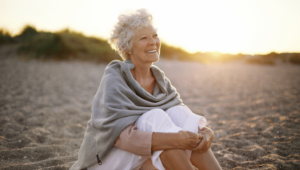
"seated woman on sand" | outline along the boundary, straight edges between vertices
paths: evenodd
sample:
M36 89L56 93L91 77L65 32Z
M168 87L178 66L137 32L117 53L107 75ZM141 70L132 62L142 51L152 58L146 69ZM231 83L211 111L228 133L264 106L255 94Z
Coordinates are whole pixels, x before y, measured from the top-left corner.
M152 16L146 9L141 9L133 12L125 13L120 15L109 40L111 45L121 56L126 61L112 61L106 68L99 87L93 100L92 113L91 119L88 122L87 128L78 156L78 160L70 169L109 170L138 170L143 169L152 170L157 169L162 170L166 169L171 170L193 170L194 166L200 169L210 169L212 170L221 169L210 148L213 138L213 134L212 130L206 127L206 119L191 112L189 108L183 104L178 93L169 80L159 68L152 64L159 60L160 46L160 40L153 25Z

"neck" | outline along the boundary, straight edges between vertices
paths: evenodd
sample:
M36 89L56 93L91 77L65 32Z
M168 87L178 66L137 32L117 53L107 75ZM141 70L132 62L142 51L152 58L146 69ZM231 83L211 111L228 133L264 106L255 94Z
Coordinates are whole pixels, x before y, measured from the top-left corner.
M132 62L135 66L131 71L132 74L135 80L139 82L143 82L149 79L150 78L152 78L152 74L150 69L152 64L153 63L141 64L143 65L136 63Z
M135 66L131 71L132 74L134 78L135 79L140 82L142 82L146 81L150 78L152 77L152 73L151 72L150 67L143 67Z

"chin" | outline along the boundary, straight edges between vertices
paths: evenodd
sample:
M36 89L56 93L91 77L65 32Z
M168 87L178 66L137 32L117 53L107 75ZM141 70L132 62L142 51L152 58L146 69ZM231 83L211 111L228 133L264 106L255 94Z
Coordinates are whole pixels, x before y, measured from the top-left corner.
M158 56L154 58L150 61L154 63L155 62L159 61L159 57Z
M156 61L153 62L155 62L159 61L159 54L158 54L152 59Z
M147 63L153 63L158 61L159 59L159 55L154 55L156 56L153 55L151 56L145 56L145 58L143 58L142 62Z

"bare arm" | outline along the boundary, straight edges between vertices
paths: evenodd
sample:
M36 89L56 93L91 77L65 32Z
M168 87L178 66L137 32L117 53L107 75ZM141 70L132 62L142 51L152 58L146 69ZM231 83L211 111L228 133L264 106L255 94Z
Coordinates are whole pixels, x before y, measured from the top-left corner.
M149 132L143 131L138 130L136 125L134 124L132 124L130 125L122 131L115 143L114 146L120 149L133 153L137 155L144 156L151 156L151 148L152 136L153 132Z
M190 149L190 150L196 147L200 142L202 138L202 136L188 131L180 131L177 133L165 133L153 132L152 136L151 151L163 150L174 149Z
M203 138L197 147L194 147L192 150L198 153L203 153L209 150L207 149L210 149L211 145L211 144L214 138L214 134L212 130L211 129L207 127L203 127L203 129L201 130L199 129L198 133L202 135L203 137Z
M167 133L151 132L139 131L134 123L123 130L116 141L114 146L120 149L133 153L137 155L146 156L151 156L152 152L157 150L180 149L192 149L198 145L202 137L197 134L191 132L185 131L180 131L177 133Z

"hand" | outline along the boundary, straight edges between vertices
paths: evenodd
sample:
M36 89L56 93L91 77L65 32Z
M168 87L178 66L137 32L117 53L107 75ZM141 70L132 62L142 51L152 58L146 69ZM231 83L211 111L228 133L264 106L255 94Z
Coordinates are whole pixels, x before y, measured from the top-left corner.
M192 148L192 151L199 153L203 153L207 151L211 146L211 144L214 138L214 134L212 130L210 128L206 127L204 127L201 131L200 129L198 133L202 135L203 137L201 141L197 147Z
M202 135L194 133L187 131L180 131L178 132L179 138L178 137L179 141L179 144L181 149L187 149L191 150L196 147L197 147L200 142L202 138Z

